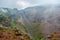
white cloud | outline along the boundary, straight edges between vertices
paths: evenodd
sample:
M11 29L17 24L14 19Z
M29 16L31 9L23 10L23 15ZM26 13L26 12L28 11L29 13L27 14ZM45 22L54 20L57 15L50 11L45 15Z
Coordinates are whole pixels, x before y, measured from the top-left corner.
M17 1L17 5L22 8L25 8L30 6L31 4L29 2L25 1Z
M24 8L33 6L42 5L53 4L58 4L60 1L58 0L18 0L17 3L17 4L20 8Z
M1 0L0 3L0 7L4 7L13 8L19 8L17 9L21 8L19 9L24 8L34 6L40 5L51 4L60 4L60 0Z

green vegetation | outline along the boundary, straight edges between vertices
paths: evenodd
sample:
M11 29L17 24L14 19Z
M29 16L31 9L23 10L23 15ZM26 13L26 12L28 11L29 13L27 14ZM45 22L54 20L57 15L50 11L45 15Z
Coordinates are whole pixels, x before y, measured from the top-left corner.
M7 31L8 29L17 30L18 30L18 32L23 34L23 32L19 30L17 26L16 26L14 22L9 19L8 16L1 14L0 17L0 26L3 26L1 27L0 28L0 30Z
M20 26L22 26L22 27L25 31L26 33L30 33L29 32L25 25L19 22Z
M39 23L32 23L32 34L34 38L34 40L43 40L43 38L42 33L40 27L41 29L41 24Z
M14 21L10 20L8 16L4 15L1 14L0 17L0 23L1 25L0 26L2 25L3 30L6 31L9 27L9 29L18 30L19 30L19 29L15 23L16 22L12 22ZM43 40L43 38L42 34L40 30L41 30L40 27L41 29L41 24L39 23L40 24L36 23L32 23L31 29L32 27L31 31L32 29L32 34L30 35L32 35L34 40ZM23 28L21 29L25 29L24 30L28 35L29 31L28 28L23 24L19 22L18 24ZM23 34L23 32L21 31L17 31L20 32ZM1 29L2 28L0 28L0 29Z

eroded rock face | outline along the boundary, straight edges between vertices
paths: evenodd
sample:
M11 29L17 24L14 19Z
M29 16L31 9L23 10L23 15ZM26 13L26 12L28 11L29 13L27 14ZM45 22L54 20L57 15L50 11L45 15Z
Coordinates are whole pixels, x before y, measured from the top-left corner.
M60 32L54 32L50 34L47 36L47 38L49 40L60 40Z
M9 30L9 29L5 31L1 29L0 30L0 40L31 40L29 36L26 34L22 34L17 31L19 30Z

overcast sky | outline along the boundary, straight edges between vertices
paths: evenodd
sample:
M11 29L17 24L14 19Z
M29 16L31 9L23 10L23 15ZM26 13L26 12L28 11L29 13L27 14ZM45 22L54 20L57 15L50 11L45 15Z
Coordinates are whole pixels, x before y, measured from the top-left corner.
M60 4L60 0L0 0L0 7L5 7L12 8L16 8L20 9L33 6L41 5L54 4Z

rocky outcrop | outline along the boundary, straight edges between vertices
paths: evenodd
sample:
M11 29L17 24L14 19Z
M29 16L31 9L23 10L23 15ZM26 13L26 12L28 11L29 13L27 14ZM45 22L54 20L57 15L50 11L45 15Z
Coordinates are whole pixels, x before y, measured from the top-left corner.
M31 39L30 38L27 34L22 34L21 32L17 32L20 30L13 30L9 29L5 30L4 28L0 28L0 40L33 40Z

